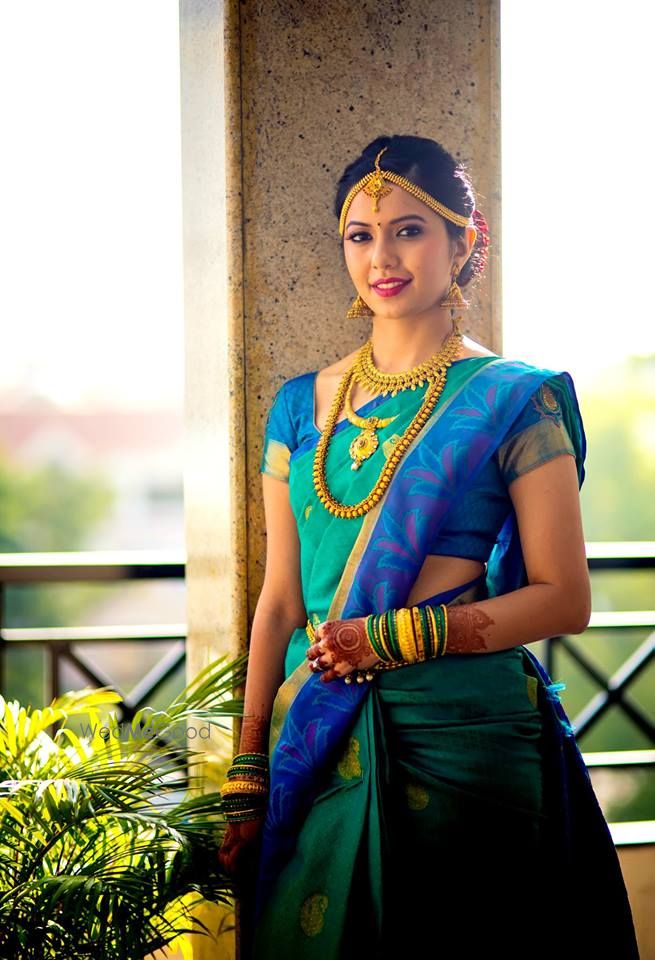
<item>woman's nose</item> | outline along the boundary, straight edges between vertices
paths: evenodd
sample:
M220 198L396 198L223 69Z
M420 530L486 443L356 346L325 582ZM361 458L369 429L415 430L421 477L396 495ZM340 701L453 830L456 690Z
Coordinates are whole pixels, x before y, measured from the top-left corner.
M391 242L381 233L375 241L372 252L372 260L371 262L373 269L380 270L387 269L398 263L398 257Z

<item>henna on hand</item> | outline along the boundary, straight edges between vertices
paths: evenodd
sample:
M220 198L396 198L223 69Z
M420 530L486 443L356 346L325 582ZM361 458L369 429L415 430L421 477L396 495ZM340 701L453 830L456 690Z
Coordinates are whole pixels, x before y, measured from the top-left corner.
M353 619L325 621L316 628L317 641L307 649L306 655L310 663L310 669L324 669L320 680L326 683L350 673L354 669L366 669L378 663L379 659L371 647L366 630L366 618L351 618ZM312 666L312 661L316 661L316 667Z
M325 641L324 648L331 653L334 663L345 662L354 667L358 666L362 659L373 652L367 636L364 624L357 620L346 620L342 621L329 621L324 624L322 633Z
M483 633L487 628L494 625L495 621L483 610L476 603L448 606L448 639L445 653L473 653L487 650L487 643Z
M263 715L253 714L243 716L239 744L239 753L258 752L268 753L268 738L270 718Z

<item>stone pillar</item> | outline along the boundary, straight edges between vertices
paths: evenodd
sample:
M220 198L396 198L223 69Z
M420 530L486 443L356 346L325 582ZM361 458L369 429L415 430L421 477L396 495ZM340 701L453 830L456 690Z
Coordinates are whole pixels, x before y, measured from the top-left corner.
M468 165L493 239L487 275L475 297L465 331L496 352L501 352L500 290L499 0L378 0L353 4L344 0L181 0L181 46L187 407L185 502L187 520L188 654L190 676L221 653L243 650L263 574L264 537L259 468L265 414L275 389L288 377L327 365L356 347L367 335L367 326L344 319L353 292L340 253L337 223L332 211L336 181L344 168L375 135L409 133L434 137ZM197 957L225 955L199 945Z
M189 680L219 655L234 655L244 650L247 636L247 546L245 407L245 343L243 323L242 261L240 50L237 3L229 4L213 0L180 0L185 343L185 409L186 431L184 478L187 560L187 676ZM203 936L191 937L195 960L232 960L236 953L234 932L220 934L215 944ZM232 752L228 738L213 737L205 766L206 790L217 790ZM196 916L214 932L234 925L233 911L207 904Z

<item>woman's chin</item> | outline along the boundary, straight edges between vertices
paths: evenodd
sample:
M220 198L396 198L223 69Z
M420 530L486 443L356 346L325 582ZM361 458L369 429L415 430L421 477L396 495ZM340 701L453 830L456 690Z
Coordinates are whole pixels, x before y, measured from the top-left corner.
M431 305L417 305L399 304L384 304L373 307L374 311L374 317L381 320L400 320L407 322L418 321L422 319L426 319L434 309Z

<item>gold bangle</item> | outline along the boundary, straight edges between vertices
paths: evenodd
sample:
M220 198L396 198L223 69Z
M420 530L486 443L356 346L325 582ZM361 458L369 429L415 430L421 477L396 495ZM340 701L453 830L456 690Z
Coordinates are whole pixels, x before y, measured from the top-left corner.
M437 620L432 606L428 604L426 607L431 624L433 635L433 640L431 657L436 659L438 657L439 643L439 634Z
M389 659L393 659L393 656L391 652L391 648L388 625L386 615L384 613L380 616L379 623L384 650L385 649L389 654Z
M423 629L419 610L417 606L413 606L411 609L417 658L417 660L422 662L426 659L425 642L425 638L423 634Z
M426 649L426 656L429 660L435 658L437 647L437 639L434 628L434 621L431 615L431 608L429 604L426 604L424 610L427 632L428 630L428 635Z
M398 637L401 654L403 660L408 663L416 662L415 647L412 641L411 624L411 612L406 608L401 608L397 610Z
M253 781L237 780L231 780L223 785L220 790L221 797L225 797L233 794L242 795L248 794L263 795L268 792L268 787L263 783Z

